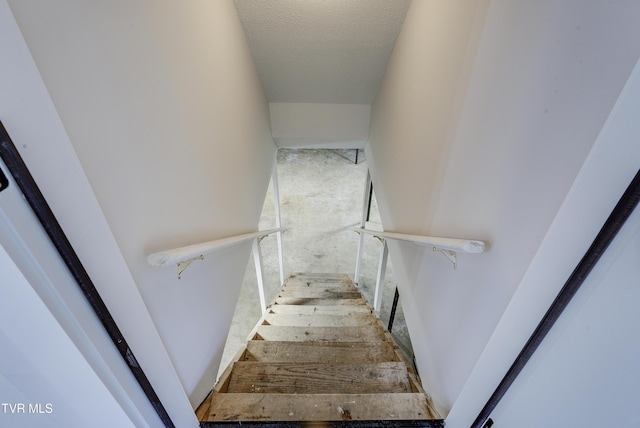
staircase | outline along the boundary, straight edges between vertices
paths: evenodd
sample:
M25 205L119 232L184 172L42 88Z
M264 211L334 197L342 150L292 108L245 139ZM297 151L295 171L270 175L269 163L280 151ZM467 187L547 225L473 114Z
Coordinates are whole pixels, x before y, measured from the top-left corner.
M279 295L255 329L245 347L223 374L214 389L196 411L202 427L224 425L261 426L390 426L443 427L444 423L434 410L415 373L348 275L324 274L295 274L288 278Z

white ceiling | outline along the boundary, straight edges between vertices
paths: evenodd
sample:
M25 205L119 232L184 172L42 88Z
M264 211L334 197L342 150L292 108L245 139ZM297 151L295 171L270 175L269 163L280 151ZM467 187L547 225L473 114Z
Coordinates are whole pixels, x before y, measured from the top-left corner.
M411 1L407 0L234 0L235 5L269 101L273 103L288 103L371 104Z

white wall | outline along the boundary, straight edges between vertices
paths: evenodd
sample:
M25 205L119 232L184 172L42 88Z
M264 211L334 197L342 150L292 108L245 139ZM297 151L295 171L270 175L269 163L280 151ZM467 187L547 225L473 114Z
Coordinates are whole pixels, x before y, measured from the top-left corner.
M276 150L270 134L268 105L231 1L151 2L106 1L92 2L9 1L9 3L115 239L126 264L116 268L129 269L133 279L117 285L107 280L109 268L100 261L102 236L91 236L94 218L86 215L86 223L70 221L73 205L82 205L86 191L68 205L56 201L71 197L58 187L46 193L63 225L97 283L98 288L126 337L135 337L137 313L120 289L138 289L193 406L198 404L212 386L248 258L250 246L238 247L193 264L178 282L174 269L148 267L145 258L149 252L256 230ZM45 164L38 146L49 143L38 139L22 150L42 183L65 173ZM151 356L146 363L154 366Z
M640 64L639 60L595 143L522 279L518 287L447 418L447 425L455 427L466 427L470 426L518 354L569 276L590 245L629 183L640 168L640 122L636 119L640 113Z
M197 424L190 405L174 369L98 204L7 3L2 1L0 5L0 44L4 55L0 56L0 117L42 191L76 249L81 253L83 262L104 296L112 298L111 310L117 317L122 330L173 421L180 426L193 426ZM77 286L70 284L70 275L59 258L55 256L46 236L15 185L11 185L0 197L0 241L50 311L130 418L138 426L158 426L160 420L97 319ZM94 245L100 242L99 251Z
M302 147L325 148L363 148L367 141L369 131L370 105L352 104L295 103L294 103L269 103L270 111L272 135L278 147L297 148Z
M546 413L544 425L550 428L611 426L616 427L637 427L640 423L636 405L640 400L640 324L638 320L637 304L640 299L640 209L636 209L607 251L595 267L560 318L502 400L491 415L495 427L539 427L540 419L530 415Z
M422 379L444 415L453 406L556 214L640 54L637 2L623 1L608 5L567 0L562 2L491 1L482 3L458 1L413 2L372 108L370 138L367 153L385 230L488 240L493 248L485 255L459 255L457 271L445 259L431 251L399 244L389 246Z

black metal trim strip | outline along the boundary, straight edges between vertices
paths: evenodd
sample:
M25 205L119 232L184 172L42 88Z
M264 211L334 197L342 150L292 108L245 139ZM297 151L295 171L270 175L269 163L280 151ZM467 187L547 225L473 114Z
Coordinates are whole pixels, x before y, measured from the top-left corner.
M162 421L167 428L175 427L167 412L139 364L85 269L42 194L2 123L0 121L0 155L34 213L83 293L91 307L109 335L124 360Z
M370 219L371 210L373 194L373 184L371 181L369 188L369 194L367 212L366 217L366 221L369 221Z
M616 205L591 245L568 279L504 377L479 414L470 428L481 428L537 349L592 270L638 204L640 200L640 170L639 170Z
M240 426L244 428L444 428L445 424L444 420L440 419L432 420L389 420L379 421L375 420L371 421L361 420L331 421L305 422L288 421L276 422L255 421L247 422L242 421L230 422L223 421L217 422L200 422L200 428L207 428L232 427Z
M396 285L395 289L393 301L391 310L389 318L387 330L391 333L394 322L395 316L396 313L399 300L399 293L398 288Z
M0 192L1 192L7 188L8 188L9 184L9 180L7 178L4 174L2 170L0 168Z

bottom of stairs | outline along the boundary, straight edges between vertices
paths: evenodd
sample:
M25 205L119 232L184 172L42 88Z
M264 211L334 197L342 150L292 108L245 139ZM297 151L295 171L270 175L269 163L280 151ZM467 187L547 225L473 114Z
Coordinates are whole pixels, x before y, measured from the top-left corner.
M333 274L295 274L287 279L279 295L255 328L245 346L224 373L209 395L196 411L201 427L217 426L276 427L444 427L444 422L435 411L416 374L378 318L347 275Z

